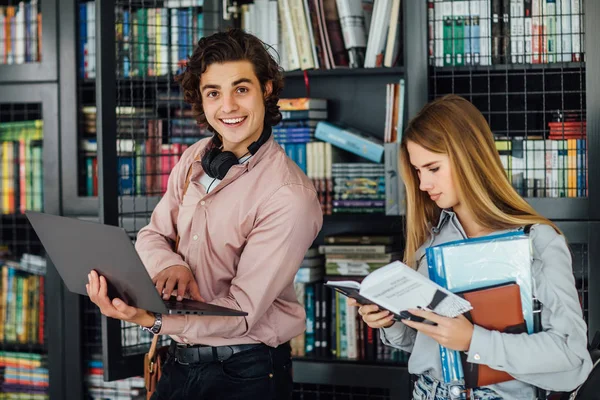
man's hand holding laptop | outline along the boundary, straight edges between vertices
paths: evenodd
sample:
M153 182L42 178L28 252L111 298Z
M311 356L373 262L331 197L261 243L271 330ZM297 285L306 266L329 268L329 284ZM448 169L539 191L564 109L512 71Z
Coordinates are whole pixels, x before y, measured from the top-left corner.
M141 326L150 327L154 325L155 319L154 314L142 309L136 308L128 305L121 299L115 298L111 301L107 294L108 290L107 282L105 277L100 275L93 269L88 275L88 284L86 284L86 290L91 301L98 306L102 314L109 317L133 323Z
M130 322L142 326L149 327L154 325L155 318L154 314L142 309L137 308L127 305L123 300L116 298L111 301L107 294L108 290L107 282L105 277L100 275L93 269L88 275L88 284L86 284L86 289L91 301L99 307L102 314L109 317ZM166 300L170 299L173 292L176 291L178 301L182 301L187 292L193 300L205 302L204 298L200 294L198 287L191 271L186 267L182 265L174 265L165 269L155 276L152 280L159 294Z

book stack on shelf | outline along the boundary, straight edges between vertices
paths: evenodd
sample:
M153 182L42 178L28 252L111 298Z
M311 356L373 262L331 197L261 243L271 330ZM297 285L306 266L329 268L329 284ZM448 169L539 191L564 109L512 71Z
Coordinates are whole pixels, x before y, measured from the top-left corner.
M19 64L41 62L41 37L42 18L37 0L32 0L27 2L21 1L14 5L0 5L0 41L0 64Z
M548 132L546 139L542 136L514 137L496 137L496 146L509 180L520 195L527 197L587 197L587 163L586 122L581 120L579 116L574 116L572 121L559 121L561 113L555 113L556 120L548 123Z
M91 400L142 400L146 398L146 391L143 377L136 377L114 381L104 381L103 376L103 363L99 360L92 360L87 362L87 372L85 378L87 386L87 394Z
M428 0L429 56L430 65L445 66L511 64L538 64L583 61L584 44L583 39L583 0Z
M242 29L254 34L273 47L273 55L279 54L282 67L287 71L315 69L331 69L343 67L357 68L382 67L390 67L401 64L402 42L400 35L400 10L401 0L356 1L351 0L254 0L253 4L242 5Z
M0 352L0 398L13 399L21 399L44 400L49 399L48 389L49 385L49 371L47 367L47 363L46 356L34 353L14 352Z
M119 195L127 196L162 195L166 191L168 176L182 154L190 145L203 138L212 134L206 130L197 126L195 121L184 108L172 110L175 117L160 118L159 112L151 108L121 106L116 108L117 118L117 145L119 180ZM92 106L82 107L84 131L80 144L84 167L81 171L81 192L88 196L97 196L97 172L96 108ZM165 109L164 113L169 116L169 110ZM162 134L168 128L168 135Z
M358 130L339 122L333 123L325 121L328 116L327 108L329 100L310 98L282 98L279 103L283 118L282 122L273 128L274 139L284 148L287 154L311 179L317 191L324 215L337 214L371 214L402 215L404 211L404 195L398 172L398 154L403 126L404 104L404 80L386 85L386 123L384 137L385 142L372 135ZM385 165L382 163L384 151L388 153Z
M20 262L6 260L1 262L1 275L0 286L2 295L0 297L0 342L24 345L35 345L40 348L44 342L45 329L44 312L44 294L46 266L45 258L26 253L21 258Z
M43 192L42 188L43 182L42 153L43 123L40 119L29 121L0 122L0 176L1 180L0 209L2 214L24 213L25 210L41 211L43 202Z
M302 265L311 263L311 267L302 267L296 280L295 285L297 295L306 312L306 331L292 340L293 355L297 357L310 357L351 360L380 361L407 363L407 354L382 344L379 338L379 332L363 323L355 307L347 307L345 298L323 284L323 253L325 257L325 280L353 279L359 281L374 270L388 264L400 257L398 239L390 236L361 236L339 235L325 237L325 244L309 250ZM314 270L313 274L303 273L306 268Z
M117 59L117 76L125 78L134 77L153 77L179 73L188 56L192 53L193 47L203 35L204 27L203 0L166 0L161 8L133 8L127 5L118 5L115 9L116 16L115 27ZM95 56L95 1L79 3L79 63L80 77L86 79L94 79L96 75Z
M19 262L6 260L1 261L0 290L0 347L9 351L0 351L0 398L18 398L47 399L49 382L45 348L45 318L44 314L45 302L45 284L46 262L45 258L33 254L23 253Z

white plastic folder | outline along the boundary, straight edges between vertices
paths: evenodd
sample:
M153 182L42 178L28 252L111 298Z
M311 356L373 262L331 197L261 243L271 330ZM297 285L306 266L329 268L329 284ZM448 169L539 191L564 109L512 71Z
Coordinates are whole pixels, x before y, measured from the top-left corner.
M516 282L520 288L524 318L529 334L534 333L533 298L533 281L531 268L532 258L532 250L529 236L522 231L514 231L508 233L450 242L436 246L431 247L426 250L430 279L454 293L478 289L511 282ZM442 361L442 371L445 382L451 382L464 378L459 354L440 346L440 353Z

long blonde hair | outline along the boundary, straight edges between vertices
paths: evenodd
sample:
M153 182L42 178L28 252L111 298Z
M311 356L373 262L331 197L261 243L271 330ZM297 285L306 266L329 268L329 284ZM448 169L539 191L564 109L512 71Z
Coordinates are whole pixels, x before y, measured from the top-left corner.
M441 211L425 192L419 190L419 180L416 170L411 166L407 146L409 140L432 152L449 156L453 179L461 202L471 211L477 224L491 230L513 229L530 224L548 224L560 233L559 229L549 220L536 212L515 190L510 184L497 151L492 133L485 119L478 109L465 99L455 95L447 95L428 104L410 121L403 135L400 151L400 169L406 188L407 213L406 218L406 243L404 261L412 267L416 267L415 253L428 238L430 225L438 224Z

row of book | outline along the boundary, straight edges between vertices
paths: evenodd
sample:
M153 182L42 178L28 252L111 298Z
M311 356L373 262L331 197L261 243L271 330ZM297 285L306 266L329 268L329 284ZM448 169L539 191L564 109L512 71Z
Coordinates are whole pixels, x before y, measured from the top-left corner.
M532 64L564 62L579 62L583 60L584 48L583 0L428 0L429 56L431 66L446 66L508 64Z
M318 283L294 283L299 302L304 306L306 313L306 329L304 333L291 340L292 355L298 357L322 357L353 360L382 361L406 364L408 360L408 354L383 344L380 339L380 331L367 326L357 313L357 308L347 306L346 298L326 287L320 282Z
M0 122L0 213L5 214L22 213L26 210L42 211L43 206L43 161L42 154L43 124L41 120L31 120L33 121L5 122Z
M145 395L146 391L143 377L134 377L126 379L113 381L104 381L103 376L103 364L101 360L87 360L87 367L85 377L86 386L88 398L94 400L119 400L146 399Z
M250 4L242 5L242 28L254 34L272 47L274 54L279 53L282 67L286 70L329 69L344 67L358 68L367 67L391 67L398 64L401 51L400 0L361 1L357 0L255 0Z
M204 27L203 0L186 1L167 0L162 8L146 8L142 7L135 9L119 6L115 8L115 35L117 62L117 75L125 78L130 77L161 76L179 72L198 41L203 35ZM96 77L95 22L95 1L79 3L79 68L81 78L92 79Z
M0 5L0 64L21 64L41 61L42 25L42 16L39 11L38 0L32 0L28 1L20 1L16 6L10 5Z
M585 122L549 122L549 134L545 137L495 137L495 143L508 178L519 194L526 197L586 197L588 180L586 126Z
M25 254L21 263L10 261L1 261L0 293L0 342L27 344L43 344L45 332L44 314L45 294L44 288L46 263L44 259L38 256Z
M324 278L329 280L352 279L359 281L370 272L388 263L370 262L370 258L380 260L384 257L395 259L399 253L392 250L399 250L397 238L386 236L337 235L325 237L325 245L309 249L296 276L294 285L299 302L304 306L306 313L306 331L291 341L292 355L300 357L306 356L329 357L347 359L407 363L408 354L384 345L379 340L379 331L364 324L355 307L347 307L346 298L322 284Z
M327 276L347 276L360 277L365 276L377 269L402 258L402 247L399 238L392 236L358 235L345 235L343 236L331 236L325 237L325 244L318 247L319 253L325 255L325 271Z
M33 353L11 352L0 352L0 398L5 399L20 399L43 400L49 399L48 389L49 385L49 372L47 366L47 360L45 355Z

